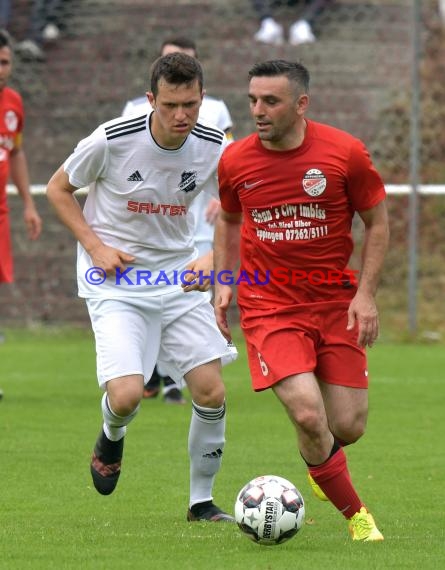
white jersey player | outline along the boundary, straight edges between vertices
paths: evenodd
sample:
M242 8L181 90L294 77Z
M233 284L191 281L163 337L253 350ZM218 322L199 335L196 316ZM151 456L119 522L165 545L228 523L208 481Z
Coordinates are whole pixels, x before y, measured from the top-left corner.
M85 220L98 236L110 246L124 250L136 259L124 273L118 272L114 278L108 278L98 286L88 272L91 267L91 258L80 242L78 246L78 276L79 296L87 298L150 296L182 289L181 271L198 256L194 246L194 218L190 214L192 203L202 193L218 198L217 181L215 171L221 153L227 143L223 131L198 122L179 149L163 149L153 137L150 126L153 111L130 119L118 118L101 125L88 137L80 142L74 152L64 163L64 169L73 185L79 187L90 185L84 209ZM104 221L104 211L108 217Z
M190 210L193 214L195 222L194 235L194 241L200 256L213 249L214 223L220 207L219 199L213 198L208 192L201 192L192 203ZM186 404L180 388L184 385L182 381L174 382L160 363L155 369L151 378L146 384L144 391L144 398L153 398L158 396L162 385L163 398L166 403L173 404ZM232 120L228 109L224 101L209 96L205 94L200 108L198 121L206 124L213 125L225 132L228 140L232 141ZM198 56L195 42L187 37L172 37L164 40L160 50L160 55L165 55L176 52L181 52L194 57ZM122 117L134 117L152 111L147 95L127 101L122 113ZM209 290L208 295L210 300L212 295Z
M153 112L129 119L117 119L102 125L81 142L48 182L47 195L61 219L79 241L78 274L79 292L86 300L95 335L99 384L105 391L102 401L103 425L95 446L90 467L94 485L99 493L106 495L114 491L120 475L124 438L127 426L137 414L142 396L145 378L149 378L157 360L168 366L169 373L176 378L184 376L192 397L192 413L188 445L190 460L190 494L187 520L233 521L232 517L213 504L213 483L220 466L224 447L225 417L224 387L221 376L221 358L233 359L233 354L217 329L211 304L201 292L210 286L209 280L193 279L192 275L178 278L184 270L209 275L212 267L212 254L197 258L193 233L194 224L189 212L191 201L202 191L215 192L217 163L226 143L225 134L218 129L197 123L203 92L202 69L197 59L182 53L174 53L157 59L152 70L149 99ZM91 185L83 213L73 194L77 187Z
M195 244L201 256L213 247L214 223L216 215L219 209L219 201L217 202L207 193L202 193L193 203L191 209L195 218L195 229L194 234ZM223 100L205 94L199 112L199 122L215 126L224 131L229 142L232 140L232 132L233 122L227 106ZM165 40L161 47L161 55L177 52L182 52L194 57L198 56L195 42L188 37L173 37ZM128 117L150 112L151 107L146 95L127 101L122 112L122 117Z

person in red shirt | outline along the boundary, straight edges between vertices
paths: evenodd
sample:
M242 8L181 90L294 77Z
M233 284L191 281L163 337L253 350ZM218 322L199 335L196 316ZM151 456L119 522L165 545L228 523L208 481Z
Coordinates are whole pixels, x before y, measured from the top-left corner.
M34 203L29 187L29 177L26 157L22 145L22 135L24 116L22 99L18 92L8 87L7 83L12 69L12 52L8 34L0 29L0 283L13 283L13 260L6 189L7 184L10 176L23 201L24 209L24 219L30 239L35 240L40 235L42 223Z
M275 60L255 64L249 73L250 110L256 125L256 133L231 144L221 156L218 173L222 208L215 231L215 314L221 331L228 340L231 336L227 321L227 311L232 298L232 289L227 278L240 262L240 271L236 279L241 326L245 337L253 386L256 391L271 388L282 403L297 431L299 450L308 467L310 484L318 497L330 501L348 520L349 531L354 540L381 541L383 536L352 484L343 447L357 440L364 433L368 410L368 376L365 349L376 341L379 327L375 296L389 235L384 185L362 142L345 132L305 118L309 102L309 72L302 64ZM351 225L355 211L363 221L365 233L360 274L347 266L353 247Z
M0 29L0 283L13 283L13 261L6 188L10 175L24 203L24 218L30 239L37 239L41 230L41 220L38 214L29 190L29 180L26 157L22 147L23 109L22 99L18 93L6 86L12 69L12 51L8 33ZM4 393L0 389L0 400Z

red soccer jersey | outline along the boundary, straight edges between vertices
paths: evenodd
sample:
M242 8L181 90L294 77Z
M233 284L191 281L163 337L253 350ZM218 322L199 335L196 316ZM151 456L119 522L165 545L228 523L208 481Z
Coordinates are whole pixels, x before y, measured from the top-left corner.
M353 248L351 229L354 212L367 210L375 206L385 198L384 184L372 163L363 143L347 133L329 126L308 120L304 143L297 149L286 151L273 151L265 149L256 133L229 145L219 162L219 179L222 208L228 212L243 212L241 240L241 265L238 280L238 300L241 308L259 308L258 299L262 309L341 299L351 299L357 289L350 281L354 275L347 267Z
M17 92L12 89L5 87L0 93L0 282L12 282L13 277L12 253L11 249L6 188L9 177L9 159L11 150L20 144L20 140L23 127L23 106L21 97Z

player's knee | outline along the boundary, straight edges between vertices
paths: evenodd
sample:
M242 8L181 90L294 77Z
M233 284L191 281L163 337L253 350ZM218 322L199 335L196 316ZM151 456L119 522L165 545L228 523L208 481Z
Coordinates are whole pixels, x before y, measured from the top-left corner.
M318 436L323 429L323 422L319 412L315 410L308 408L307 409L297 410L293 415L294 421L299 428L309 436Z
M337 422L333 430L332 431L334 436L340 441L346 444L350 444L354 443L360 439L364 435L366 428L366 418L358 417L351 419L347 420L346 418L342 420Z
M198 367L186 374L185 378L194 402L200 406L212 408L217 408L223 405L225 397L225 389L222 378L219 363L213 362Z
M110 403L113 410L116 415L123 417L129 416L135 412L141 400L132 399L128 399L124 400L124 399L119 398L114 401L115 402L111 401Z
M126 417L134 413L142 399L143 393L143 384L142 377L138 377L134 376L121 379L112 380L107 383L107 391L109 404L114 413L122 417Z
M222 406L224 402L225 398L225 391L223 381L213 382L206 385L195 391L193 397L193 401L197 404L203 407L213 408L217 408Z
M117 393L108 395L110 405L114 413L122 417L126 417L134 413L140 403L142 397L142 393L138 390L131 390L127 392L121 391Z

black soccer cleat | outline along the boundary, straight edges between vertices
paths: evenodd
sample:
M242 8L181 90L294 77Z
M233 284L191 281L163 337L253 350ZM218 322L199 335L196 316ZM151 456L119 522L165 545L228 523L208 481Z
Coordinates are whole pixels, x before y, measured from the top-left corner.
M90 469L94 485L97 491L103 495L108 495L113 492L117 484L120 474L124 442L124 437L118 441L112 441L107 438L103 430L102 430L96 442L91 461Z
M206 501L206 502L194 504L187 512L187 521L190 522L202 521L215 522L223 522L236 523L235 519L230 515L224 512L211 501Z

